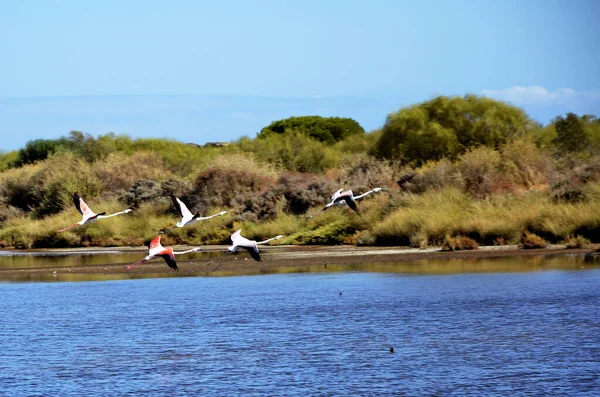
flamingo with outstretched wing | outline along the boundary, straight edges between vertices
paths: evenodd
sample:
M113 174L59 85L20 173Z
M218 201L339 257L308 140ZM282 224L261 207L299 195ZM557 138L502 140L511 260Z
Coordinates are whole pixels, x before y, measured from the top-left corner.
M74 193L73 197L73 201L76 208L82 216L82 220L72 225L57 231L59 233L63 232L77 226L91 223L95 222L99 219L111 218L118 215L125 214L132 212L131 208L126 210L109 215L105 215L107 212L102 212L97 214L93 212L85 202L79 195L78 193Z
M378 192L383 189L378 187L371 190L358 196L354 196L352 190L348 190L340 189L333 194L331 198L331 202L319 211L313 215L309 215L306 217L311 218L328 209L333 206L340 205L346 205L350 208L357 213L359 213L359 209L355 201L363 198L369 194Z
M177 208L182 217L181 221L177 222L175 226L162 230L161 229L161 233L164 233L169 230L175 228L181 228L185 226L189 225L197 221L206 220L219 216L227 214L227 211L222 211L216 214L209 216L205 217L201 217L199 212L194 215L182 201L174 195L172 193L170 196L174 206Z
M231 235L232 245L227 248L229 250L222 254L217 258L206 265L213 263L216 259L218 263L214 270L218 269L227 254L233 254L237 253L239 249L245 249L251 256L255 261L262 262L259 251L258 245L266 244L271 241L280 239L285 236L279 235L274 237L263 241L258 242L254 240L250 240L246 238L241 235L241 228Z
M141 260L133 264L127 266L124 268L128 270L134 267L153 259L157 257L162 257L170 268L174 270L179 270L176 262L175 255L179 255L188 253L193 252L197 252L201 250L199 247L184 251L180 252L174 252L172 247L166 248L162 246L160 242L161 236L157 236L150 242L148 246L149 250L147 256Z

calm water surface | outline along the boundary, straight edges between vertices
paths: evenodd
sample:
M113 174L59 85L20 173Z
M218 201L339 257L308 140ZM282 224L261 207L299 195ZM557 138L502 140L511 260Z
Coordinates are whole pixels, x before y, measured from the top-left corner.
M554 270L523 273L482 273L439 275L416 275L354 272L215 278L179 278L70 283L0 283L0 394L4 396L43 395L47 396L118 395L325 395L599 395L600 383L600 269Z

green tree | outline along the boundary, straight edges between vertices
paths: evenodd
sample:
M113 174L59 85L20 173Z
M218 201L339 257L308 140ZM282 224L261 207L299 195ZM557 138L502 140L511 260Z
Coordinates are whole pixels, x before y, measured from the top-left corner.
M596 150L596 152L600 152L600 119L594 115L585 115L581 117L581 118L585 125L586 133L589 139L591 144L590 148Z
M59 139L53 139L49 140L45 139L38 139L27 142L24 148L23 148L18 151L18 155L12 166L18 167L44 160L51 154L64 150L71 150L73 146L72 142L63 137Z
M310 116L303 116L299 117L292 117L272 122L269 126L263 128L257 138L265 138L274 134L282 134L289 130L299 132L307 135L321 142L331 144L339 141L349 136L357 134L364 134L364 130L359 123L350 118Z
M98 140L89 134L85 134L79 131L71 131L67 139L71 142L72 150L76 152L80 155L87 161L91 163L108 155L108 154L115 149L109 145L109 140L114 140L114 135L109 134L102 137L102 135Z
M556 133L555 143L561 152L580 152L587 148L590 144L590 140L586 132L585 121L589 122L586 117L586 120L579 118L575 113L568 113L565 117L559 116L554 122Z
M421 164L429 160L436 160L446 157L455 158L469 148L483 145L496 148L513 137L530 133L537 126L523 110L500 101L472 95L461 97L452 97L440 96L424 103L401 109L397 112L389 115L373 151L378 157L398 160L409 163Z

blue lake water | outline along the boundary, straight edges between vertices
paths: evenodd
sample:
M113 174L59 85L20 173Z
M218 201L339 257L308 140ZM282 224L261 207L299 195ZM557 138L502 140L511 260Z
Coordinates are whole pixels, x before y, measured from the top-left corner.
M198 277L91 282L35 283L0 283L0 394L4 396L160 395L490 395L598 395L600 388L600 268L512 273L467 273L443 275L418 275L354 272L251 276L216 278Z

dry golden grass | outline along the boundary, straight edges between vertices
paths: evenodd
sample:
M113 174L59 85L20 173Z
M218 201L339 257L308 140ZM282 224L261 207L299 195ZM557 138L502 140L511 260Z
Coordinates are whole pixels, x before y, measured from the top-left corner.
M548 245L547 241L533 233L525 232L522 237L521 242L523 249L535 249L546 248Z
M521 196L507 195L496 196L483 200L475 200L454 187L444 190L409 196L408 205L395 211L372 229L376 244L423 245L424 240L430 245L442 244L446 235L461 235L469 237L483 244L493 244L497 241L514 244L518 242L521 236L521 230L529 230L554 242L558 242L577 232L591 239L597 239L600 225L600 202L592 201L577 203L558 203L551 201L547 195L536 193Z
M591 242L587 239L586 239L581 236L577 235L578 236L569 236L566 241L566 248L569 249L583 248Z
M468 237L462 236L451 237L447 236L442 246L442 251L452 251L469 250L473 250L479 248L479 244L474 240Z

